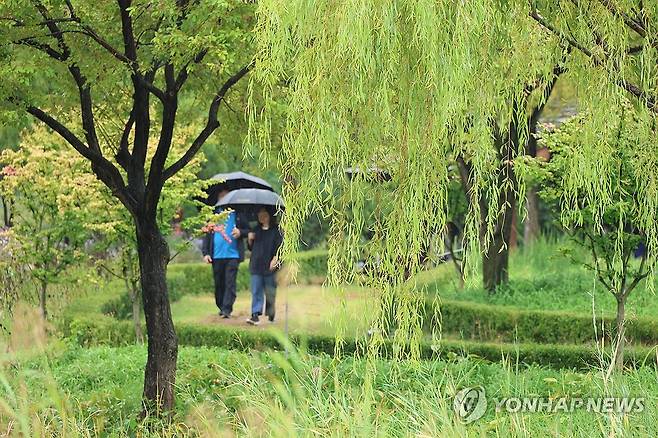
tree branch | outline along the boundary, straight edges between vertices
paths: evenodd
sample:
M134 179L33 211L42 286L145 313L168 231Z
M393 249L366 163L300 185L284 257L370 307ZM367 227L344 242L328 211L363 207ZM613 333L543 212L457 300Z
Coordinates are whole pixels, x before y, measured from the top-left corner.
M175 82L175 86L176 90L180 90L184 84L188 77L189 71L188 72L189 67L192 63L196 64L200 63L208 52L208 49L204 49L198 53L191 61L185 64L177 76Z
M33 37L29 37L13 41L12 44L23 45L31 47L41 51L57 61L62 61L62 63L66 59L63 54L57 51L47 44L37 42Z
M571 46L577 49L593 60L595 63L599 62L592 52L573 38L565 34L559 30L542 17L537 11L534 7L529 14L535 21L548 30L560 39L567 43Z
M115 158L118 164L126 171L130 168L130 164L132 157L128 149L129 137L135 122L134 109L130 113L129 117L125 124L120 140L119 145Z
M639 283L641 281L649 275L649 269L644 272L645 264L647 257L644 253L641 261L640 266L632 282L629 286L624 292L624 295L628 295Z
M34 5L37 10L44 20L45 20L43 24L48 28L52 35L57 41L64 59L67 59L70 55L70 50L65 42L62 34L59 28L56 23L51 18L48 11L44 5L38 0L33 0Z
M193 142L189 149L185 152L183 156L164 171L163 178L163 182L170 178L174 175L190 162L203 145L210 135L218 128L220 124L217 118L218 109L221 103L225 98L226 93L241 79L249 72L253 65L252 63L249 63L228 79L222 86L213 99L209 109L208 118L206 125Z
M646 30L641 23L635 20L628 15L622 11L610 0L597 0L605 7L614 15L622 19L625 24L634 31L642 37L646 38L647 34Z
M164 68L167 99L163 102L162 117L162 125L156 150L151 161L146 189L145 208L147 212L155 212L157 204L164 182L162 175L171 146L172 142L178 105L178 99L176 85L176 80L174 74L174 67L172 63L167 63Z
M604 286L608 288L609 291L613 291L612 290L611 284L607 283L604 276L601 270L599 262L599 258L596 249L596 245L592 236L587 232L583 230L585 237L589 239L590 243L590 249L595 263L595 267L598 279Z
M72 132L60 122L39 108L32 106L27 106L26 111L44 123L69 143L72 147L92 164L92 169L96 175L129 210L133 211L137 204L127 191L120 173L115 166L95 150L88 147Z
M558 38L580 51L592 60L593 64L598 67L604 67L604 63L605 59L601 59L588 49L573 38L565 34L548 22L533 8L529 15L540 25L548 30ZM644 91L639 87L624 79L613 79L614 83L633 95L642 102L652 111L658 113L658 109L657 105L658 99L653 95Z
M134 35L132 21L129 10L131 4L131 0L117 0L119 6L124 44L124 51L125 55L133 64L134 70L139 70L137 63L137 50Z

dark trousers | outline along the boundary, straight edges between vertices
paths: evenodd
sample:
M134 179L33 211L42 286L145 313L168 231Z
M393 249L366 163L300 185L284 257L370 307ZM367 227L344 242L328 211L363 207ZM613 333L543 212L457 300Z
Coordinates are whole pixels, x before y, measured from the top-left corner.
M231 314L233 310L233 305L236 298L236 284L239 259L213 259L212 264L215 289L215 299L216 305L220 312L227 315Z

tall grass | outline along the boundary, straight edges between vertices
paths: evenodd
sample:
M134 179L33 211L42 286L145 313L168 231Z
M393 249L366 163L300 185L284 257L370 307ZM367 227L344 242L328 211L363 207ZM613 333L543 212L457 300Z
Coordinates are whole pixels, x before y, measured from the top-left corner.
M658 435L657 382L655 371L645 368L607 378L598 370L586 373L551 370L539 367L524 367L517 363L490 364L474 358L460 358L447 362L392 362L374 359L345 359L338 361L328 357L314 357L288 347L288 353L241 353L209 348L181 348L177 381L177 413L170 422L138 422L137 417L145 351L142 347L84 349L51 342L37 352L5 355L0 376L0 432L13 436L147 436L162 437L185 436L269 436L280 437L303 436L447 436L654 436ZM572 414L517 414L495 413L491 406L482 420L468 425L461 424L452 410L452 398L461 387L483 385L489 397L536 395L552 397L647 396L646 410L638 415L606 415L579 411Z

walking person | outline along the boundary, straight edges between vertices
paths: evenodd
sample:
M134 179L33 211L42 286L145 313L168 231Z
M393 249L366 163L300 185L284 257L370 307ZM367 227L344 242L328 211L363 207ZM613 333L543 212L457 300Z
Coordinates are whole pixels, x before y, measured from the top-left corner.
M247 236L249 231L248 224L234 211L230 211L224 223L211 226L203 240L202 250L204 261L212 265L215 290L215 302L221 318L230 318L236 297L236 286L239 263L244 260L244 240ZM218 196L218 202L229 192L223 189Z
M252 303L251 316L246 322L252 325L259 325L259 318L263 313L263 306L269 321L273 322L275 318L276 282L276 272L280 265L277 253L282 243L282 234L271 211L262 207L258 212L258 220L259 224L254 231L248 234L248 246L251 251L249 267L251 276Z

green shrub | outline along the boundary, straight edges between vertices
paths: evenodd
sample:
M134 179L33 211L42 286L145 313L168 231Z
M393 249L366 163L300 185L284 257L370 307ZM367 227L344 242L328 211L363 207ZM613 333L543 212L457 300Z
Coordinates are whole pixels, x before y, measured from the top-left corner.
M505 344L465 341L443 340L435 344L424 342L419 346L422 359L453 359L457 357L469 356L492 362L505 361L529 365L534 364L559 369L563 368L584 370L601 365L599 354L594 347L573 345L519 343L515 344ZM176 327L180 345L218 347L242 351L271 349L282 350L281 338L272 332L239 330L222 327L202 326L183 324ZM108 318L91 320L73 320L68 331L68 337L82 346L103 345L111 345L120 346L132 344L135 340L131 324L127 322L118 322ZM318 354L322 353L333 356L335 351L335 338L330 336L316 335L301 336L293 335L288 339L293 345L303 347L310 353ZM652 354L652 349L644 347L634 347L629 349L626 359L627 366L643 365ZM364 354L363 344L353 339L346 339L342 350L345 355ZM389 342L385 342L381 351L382 357L390 357L394 356L393 345ZM649 360L647 364L655 365L655 361Z
M317 249L308 251L300 252L292 256L291 260L299 265L298 282L305 283L314 278L323 277L327 277L327 269L328 251L325 249Z
M136 344L135 333L133 325L127 321L117 321L107 317L97 317L93 319L76 319L72 320L68 328L62 333L69 339L82 346L102 345L121 346Z
M197 295L211 293L214 289L211 266L204 263L186 263L182 264L171 264L168 268L167 278L169 293L179 297L186 294ZM327 250L313 250L296 254L292 257L299 265L298 282L303 284L316 277L326 277L327 269ZM239 264L237 280L237 291L250 290L250 276L248 268L248 259Z
M173 264L168 267L167 280L169 293L176 296L210 294L214 289L213 277L211 266L205 263L189 263L187 264ZM237 280L237 291L249 290L249 280L248 263L244 262L239 265Z
M591 315L567 312L528 310L523 310L507 307L457 301L443 301L439 307L440 315L436 315L435 306L428 300L425 311L428 330L432 328L429 321L441 321L440 328L442 334L453 334L465 339L490 340L504 342L523 342L569 344L590 344L603 337L610 339L615 325L613 317L608 316L596 318L596 333L593 319ZM627 318L626 335L630 343L658 345L658 321L643 317L639 318Z
M101 312L106 315L110 316L117 319L123 320L131 318L132 314L132 303L129 295L126 291L117 297L106 302L102 304L101 308Z
M128 292L123 292L117 297L104 302L100 308L101 312L106 315L111 316L117 319L122 320L130 319L132 316L132 303ZM170 304L171 303L178 301L182 298L184 289L179 286L181 284L176 285L176 281L181 281L177 279L172 280L168 274L168 291ZM179 274L174 274L174 277L179 276ZM140 309L142 305L140 297Z

